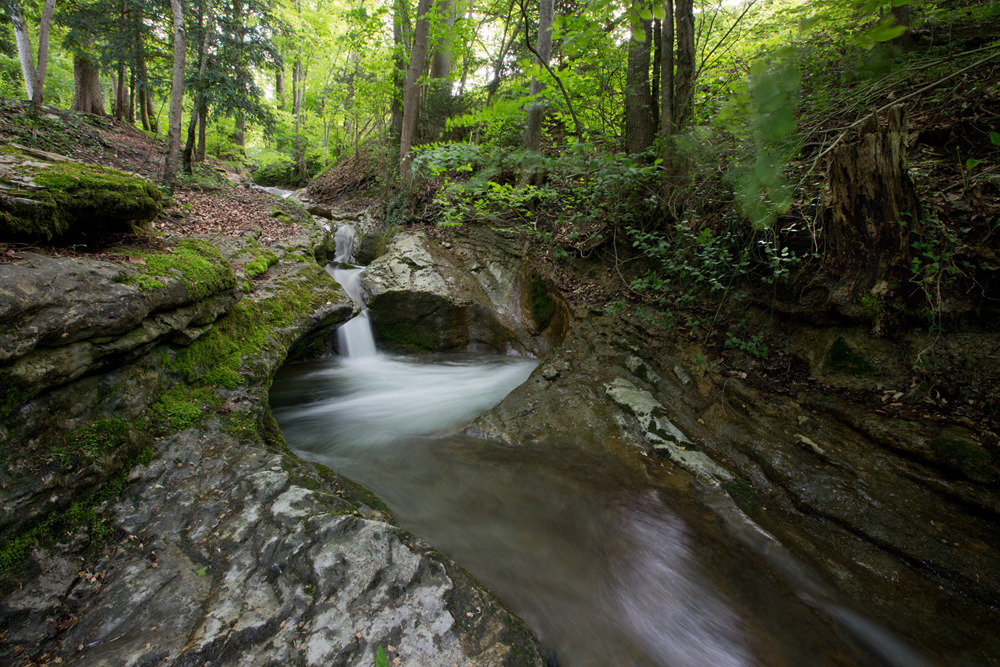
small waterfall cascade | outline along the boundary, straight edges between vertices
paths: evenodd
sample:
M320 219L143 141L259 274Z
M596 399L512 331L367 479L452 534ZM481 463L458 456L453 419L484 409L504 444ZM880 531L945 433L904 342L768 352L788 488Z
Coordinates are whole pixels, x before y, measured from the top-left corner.
M364 301L360 279L363 267L352 266L348 264L352 253L355 231L351 225L343 225L335 232L335 250L334 263L327 266L326 270L343 288L350 298L363 308L361 313L343 325L338 330L338 340L341 356L348 358L362 358L375 357L377 353L368 312Z

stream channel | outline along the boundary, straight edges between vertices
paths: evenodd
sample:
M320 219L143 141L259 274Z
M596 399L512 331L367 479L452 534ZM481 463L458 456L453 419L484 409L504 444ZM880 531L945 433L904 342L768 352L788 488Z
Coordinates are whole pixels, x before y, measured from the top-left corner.
M567 442L564 447L511 447L459 433L466 423L498 403L533 371L534 360L476 356L395 356L377 352L364 311L338 330L341 356L286 366L278 373L271 391L271 405L289 446L302 458L323 463L377 493L404 526L462 565L528 623L550 655L550 664L573 667L604 667L616 665L727 666L748 665L932 665L914 649L859 614L810 594L797 578L789 578L728 535L715 515L684 489L653 488L639 472L617 460L583 452ZM330 269L352 297L360 301L359 269Z

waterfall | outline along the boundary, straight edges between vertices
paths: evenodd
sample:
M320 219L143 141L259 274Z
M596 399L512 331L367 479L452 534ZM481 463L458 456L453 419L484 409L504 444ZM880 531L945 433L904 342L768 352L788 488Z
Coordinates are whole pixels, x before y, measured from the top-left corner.
M349 224L345 224L337 229L334 236L335 244L335 250L334 263L350 263L355 235L355 231L353 226Z
M362 358L375 357L377 353L368 312L364 302L360 279L362 267L340 268L329 264L326 269L331 276L339 283L350 298L362 307L361 313L347 322L338 329L338 341L341 355L346 358ZM336 237L337 249L336 257L340 257L341 247L341 232L346 226L338 230ZM352 228L347 253L349 254L350 241L354 239Z

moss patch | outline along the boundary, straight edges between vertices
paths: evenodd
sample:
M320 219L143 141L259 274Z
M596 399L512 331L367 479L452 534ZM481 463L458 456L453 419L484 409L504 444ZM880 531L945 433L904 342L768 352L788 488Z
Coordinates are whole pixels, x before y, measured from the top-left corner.
M119 497L127 486L130 471L137 465L146 465L152 460L154 452L151 447L146 447L116 475L88 498L74 503L65 510L51 513L27 530L0 545L0 574L8 572L24 560L33 544L49 544L59 536L74 532L81 526L89 524L91 545L99 544L114 532L111 521L95 509L104 502Z
M33 391L9 384L4 386L0 386L0 419L4 419L22 405L30 400L37 394L37 390Z
M842 337L838 337L826 355L824 362L824 367L827 371L855 375L864 375L870 373L873 369L866 359L856 352Z
M980 445L972 441L955 438L943 438L932 442L930 446L936 458L947 467L966 476L975 481L986 483L992 482L1000 478L1000 474L994 466L990 454Z
M173 430L182 430L188 428L198 422L206 411L214 410L221 405L222 400L211 387L196 387L181 385L176 385L161 395L159 399L150 407L156 421L166 427Z
M133 231L154 218L161 210L161 195L155 184L114 169L74 162L59 162L36 171L28 167L18 170L23 178L30 178L39 189L14 190L0 207L0 233L16 238L53 240L58 237L76 238L87 236Z
M144 275L156 277L171 277L180 279L186 287L189 299L199 301L218 293L236 287L237 280L232 268L216 247L206 240L193 238L180 241L171 253L137 253L145 262Z
M261 367L251 368L244 360L261 358L261 351L269 351L282 360L287 350L287 343L272 335L273 330L292 326L299 317L299 313L310 312L329 300L330 290L319 288L332 286L332 280L323 269L315 265L303 265L294 278L284 281L282 293L259 300L243 299L207 333L186 348L177 351L173 364L189 383L204 383L235 389L245 383L245 378L262 381L269 369Z
M724 483L723 487L740 509L749 514L754 508L762 505L761 500L751 486L746 481L736 476L732 481Z
M550 323L554 314L555 308L555 303L549 292L545 282L540 274L535 273L529 286L529 295L531 307L532 317L538 331L544 330Z
M248 254L252 257L244 266L244 273L249 278L253 278L264 273L268 269L276 264L279 260L278 256L271 250L263 246L255 240L251 239L246 247L234 255L234 260L242 256Z

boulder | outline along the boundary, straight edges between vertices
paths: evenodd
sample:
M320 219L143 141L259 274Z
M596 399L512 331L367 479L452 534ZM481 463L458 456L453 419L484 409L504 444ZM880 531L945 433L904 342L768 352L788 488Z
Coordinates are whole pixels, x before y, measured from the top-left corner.
M508 354L532 355L546 352L560 341L568 326L569 312L554 283L533 267L525 249L514 240L469 231L443 243L432 239L424 233L401 233L391 241L386 253L370 264L361 277L376 338L384 345L396 349L433 350L486 350Z
M62 156L10 143L0 151L0 238L28 241L79 241L113 233L128 232L143 228L160 212L161 194L154 184L143 178L130 175L115 169L82 163Z

